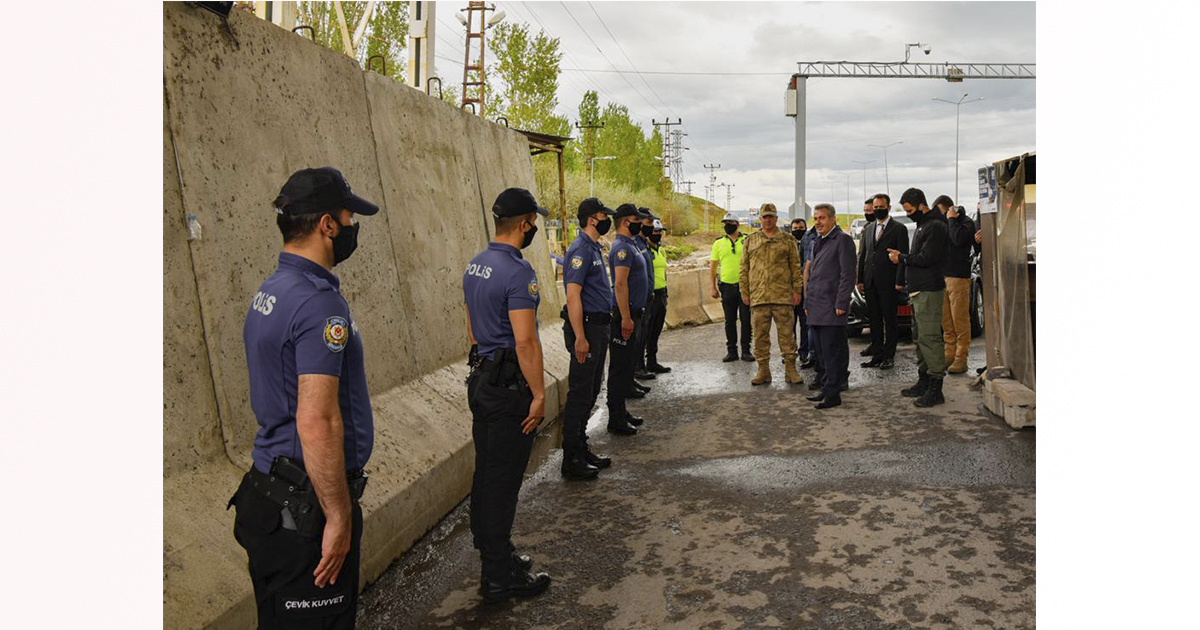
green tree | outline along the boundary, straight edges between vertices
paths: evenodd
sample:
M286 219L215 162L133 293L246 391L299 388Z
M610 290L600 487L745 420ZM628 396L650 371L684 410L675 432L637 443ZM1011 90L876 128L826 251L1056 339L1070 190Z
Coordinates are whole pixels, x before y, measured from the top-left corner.
M526 24L504 22L492 29L488 38L490 55L496 62L488 67L488 111L505 117L511 127L566 137L570 129L570 122L564 117L553 114L558 103L557 94L562 56L559 39L550 37L540 30L535 35Z
M398 81L405 82L407 77L407 61L403 54L407 45L408 25L408 2L377 2L360 43L355 51L357 60L365 69L367 59L375 55L382 55L387 69L387 75ZM346 52L335 8L331 2L297 2L297 25L312 26L314 33L314 41L335 51ZM351 35L366 10L367 2L342 2L343 15ZM374 71L381 72L378 61L374 61L371 66ZM306 31L300 31L302 35L307 36Z

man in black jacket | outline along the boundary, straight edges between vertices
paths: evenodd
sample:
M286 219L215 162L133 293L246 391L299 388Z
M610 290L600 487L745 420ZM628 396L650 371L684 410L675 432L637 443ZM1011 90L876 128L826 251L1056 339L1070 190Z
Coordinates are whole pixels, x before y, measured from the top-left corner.
M897 297L905 283L904 266L891 262L887 252L893 249L905 255L909 252L908 228L889 218L890 198L887 194L880 193L873 198L871 212L867 217L872 220L863 228L858 258L858 289L866 301L871 335L871 344L869 348L874 350L872 359L860 365L865 368L892 369L897 340Z
M948 237L948 228L944 217L929 208L923 191L910 187L901 197L900 202L907 215L918 225L907 255L895 249L889 249L888 254L892 263L904 263L909 296L913 309L913 336L917 347L919 378L915 385L902 391L902 396L918 398L913 403L920 408L944 403L942 385L946 369L941 324L945 284L943 274Z
M942 325L948 374L958 374L966 371L971 336L970 321L970 269L974 243L975 224L960 207L956 207L948 196L942 195L935 200L935 208L946 218L948 225L948 242L944 272L946 289L943 304Z

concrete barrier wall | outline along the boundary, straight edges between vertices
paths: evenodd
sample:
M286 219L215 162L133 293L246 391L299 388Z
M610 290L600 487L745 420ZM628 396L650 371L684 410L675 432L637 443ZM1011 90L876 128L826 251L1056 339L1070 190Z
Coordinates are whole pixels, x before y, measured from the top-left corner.
M674 328L682 326L706 324L713 321L703 307L708 289L708 269L699 269L677 273L668 273L668 308L666 316L666 328Z
M164 3L164 624L169 628L252 627L255 617L245 555L232 538L233 512L222 510L245 470L256 425L250 409L241 330L247 308L260 283L275 268L280 242L271 203L286 176L303 167L333 165L342 170L358 194L381 203L382 214L361 218L360 249L336 271L363 338L377 432L369 488L364 500L363 582L373 579L468 493L474 459L464 390L466 338L460 279L467 262L490 239L490 202L506 186L535 187L527 142L520 134L480 119L374 73L364 73L352 59L238 11L230 16L231 37L217 17L179 3ZM562 298L548 289L539 312L546 356L548 417L556 416L565 397L567 355L556 323ZM546 243L540 239L525 254L549 287L553 276ZM195 214L204 230L201 240L186 241L185 214Z

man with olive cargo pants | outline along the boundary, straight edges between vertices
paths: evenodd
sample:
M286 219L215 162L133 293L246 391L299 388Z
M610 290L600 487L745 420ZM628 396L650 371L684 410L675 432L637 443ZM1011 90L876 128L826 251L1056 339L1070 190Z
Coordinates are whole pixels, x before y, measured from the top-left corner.
M739 268L739 289L743 302L751 307L751 326L754 342L754 357L758 365L758 372L752 380L752 386L771 382L770 361L770 323L774 321L781 353L784 360L786 381L794 385L804 381L796 369L796 343L793 325L794 307L799 304L803 283L795 238L777 228L777 213L774 204L764 203L759 211L763 230L747 236Z

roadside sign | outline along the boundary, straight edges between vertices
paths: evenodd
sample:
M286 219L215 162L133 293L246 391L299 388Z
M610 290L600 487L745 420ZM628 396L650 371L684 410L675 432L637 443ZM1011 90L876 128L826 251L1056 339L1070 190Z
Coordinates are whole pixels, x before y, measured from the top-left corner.
M978 169L979 200L981 213L997 213L997 195L994 164Z

